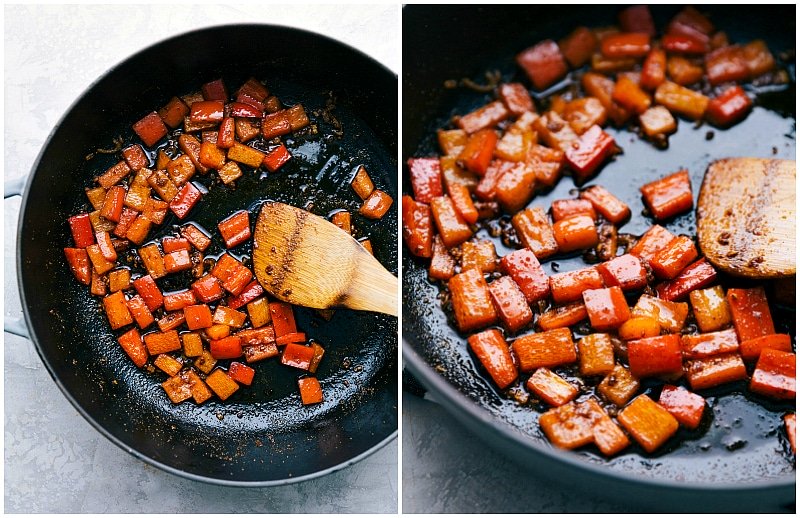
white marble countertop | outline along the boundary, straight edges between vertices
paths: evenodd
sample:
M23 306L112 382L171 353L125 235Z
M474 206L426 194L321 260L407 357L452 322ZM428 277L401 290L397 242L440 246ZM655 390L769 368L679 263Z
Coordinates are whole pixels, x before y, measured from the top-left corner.
M332 474L306 482L265 489L240 489L207 485L167 474L129 455L104 438L82 418L56 387L29 341L4 332L4 467L4 511L11 513L225 513L238 512L261 513L393 513L397 511L397 440L361 462ZM258 22L292 26L322 33L358 48L397 72L400 67L399 5L234 6L5 6L5 182L25 176L54 124L93 80L116 63L157 41L196 28L229 23ZM5 318L21 315L17 284L14 246L20 198L11 198L4 203L4 259Z

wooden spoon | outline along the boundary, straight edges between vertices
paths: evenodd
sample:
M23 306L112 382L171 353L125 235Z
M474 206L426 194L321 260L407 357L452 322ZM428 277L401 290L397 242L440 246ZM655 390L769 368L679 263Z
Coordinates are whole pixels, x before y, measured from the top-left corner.
M795 161L790 160L747 158L729 158L713 162L707 170L700 192L697 210L697 232L701 251L714 266L732 275L758 279L772 279L792 276L796 273Z
M353 237L328 221L301 209L277 202L267 202L262 207L255 227L253 261L257 279L267 291L280 300L302 306L320 309L339 307L380 312L397 316L398 279L389 272Z

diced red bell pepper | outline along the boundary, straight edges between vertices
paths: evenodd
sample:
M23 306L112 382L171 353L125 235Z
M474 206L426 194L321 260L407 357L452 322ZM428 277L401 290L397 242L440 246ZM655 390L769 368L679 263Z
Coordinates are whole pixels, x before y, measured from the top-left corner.
M596 211L602 215L606 220L618 225L630 217L631 212L629 207L603 187L598 185L593 185L581 191L580 198L587 200L592 204Z
M528 335L516 339L512 344L512 348L518 360L520 371L525 372L530 372L542 367L549 368L565 364L570 364L577 361L577 354L571 331L566 327Z
M615 147L615 140L598 126L594 125L581 135L577 141L567 148L565 155L568 164L572 170L576 173L579 180L584 180L593 174L597 169L611 154Z
M229 359L242 357L243 353L241 338L237 336L229 336L218 340L210 340L210 354L216 359Z
M255 372L255 370L248 366L238 362L232 362L228 370L228 374L234 381L248 386L252 384Z
M87 285L91 284L92 274L92 270L87 252L84 248L64 248L64 252L72 272L76 279L81 283Z
M484 129L490 129L509 116L509 112L505 105L500 101L494 101L474 111L460 117L457 122L460 128L470 134L475 133Z
M689 429L696 429L699 425L702 419L705 408L705 399L701 396L685 389L685 388L672 385L665 385L662 389L658 403L674 416L678 422Z
M701 359L687 361L685 369L687 378L692 389L695 390L701 390L731 382L745 379L747 375L747 371L740 355L733 353L728 354L719 355Z
M455 259L449 254L448 250L444 245L439 235L435 235L433 241L432 252L429 270L429 275L432 279L439 280L449 280L455 273Z
M579 392L577 388L569 383L560 376L554 373L549 369L543 367L536 370L526 382L526 386L534 395L548 404L555 407L559 407L566 404L575 398Z
M545 40L532 47L524 50L516 56L517 63L525 72L537 90L543 90L552 85L564 77L567 73L568 69L560 50L557 44L551 40Z
M191 290L196 294L197 299L205 303L209 303L221 299L224 295L224 290L219 279L209 273L198 280L191 284Z
M579 68L587 62L595 51L598 41L594 33L586 27L581 26L572 31L568 36L559 41L558 45L564 58L572 68Z
M118 222L114 229L114 235L122 239L127 239L127 233L133 223L139 214L136 210L131 209L127 207L123 207L122 213Z
M665 248L676 236L660 225L654 225L643 234L637 242L629 251L630 254L648 262L655 256L657 252Z
M739 346L740 353L743 359L747 361L756 360L760 355L762 350L771 349L787 352L792 352L791 337L787 334L769 334L741 342Z
M262 103L269 95L269 91L264 85L254 78L249 78L237 91L237 98L240 94L244 94Z
M633 376L640 378L664 375L672 376L681 374L683 370L681 340L679 334L671 334L629 341L627 345L630 370Z
M480 178L474 192L477 199L485 201L491 201L496 199L496 186L498 181L505 173L508 170L516 164L505 160L494 159L490 164L484 176Z
M273 329L274 329L276 338L297 332L297 329L291 304L283 302L269 302L269 308Z
M630 318L630 311L623 293L619 286L614 286L610 288L590 289L583 292L583 299L591 325L595 329L602 331L612 330L617 328Z
M208 82L202 85L201 89L204 100L213 100L224 101L228 99L228 94L222 78Z
M267 168L269 172L275 172L288 162L292 157L285 145L282 144L265 154L263 161L263 165Z
M374 189L372 193L364 200L358 212L363 216L370 219L380 219L386 214L393 203L392 197L388 194L378 189Z
M643 64L640 79L640 85L644 88L651 90L655 89L666 80L666 71L667 61L665 51L661 49L653 49L647 56Z
M228 307L232 309L237 309L253 301L264 293L264 289L256 279L247 284L245 287L238 295L230 297L227 303Z
M687 170L683 170L644 185L640 189L646 204L655 219L662 220L670 218L689 210L693 207L693 199L689 175Z
M203 193L191 182L187 182L172 200L169 205L170 210L180 219L184 219L201 198Z
M234 102L229 105L230 109L230 116L234 117L253 118L261 118L263 115L263 111L249 104L241 102Z
M647 5L635 5L623 9L618 15L620 26L623 31L629 33L642 33L655 37L656 31L652 16Z
M179 250L166 254L164 257L164 265L167 273L173 273L190 269L192 268L192 262L188 250Z
M280 136L288 134L292 131L291 124L289 120L287 110L282 110L275 113L266 114L262 120L261 128L264 138L268 140Z
M251 235L249 219L249 213L246 211L238 211L218 224L218 228L227 248L232 248L250 239Z
M281 363L293 367L304 370L308 370L313 359L314 349L315 348L295 343L290 343L286 345L281 358Z
M530 249L521 249L508 254L501 259L500 264L502 270L513 279L524 295L526 300L529 304L547 297L550 293L550 287L548 277L535 255Z
M529 306L523 293L510 276L503 276L489 284L489 291L497 312L506 329L513 334L533 321L533 314Z
M189 113L189 108L179 97L173 97L165 106L158 111L158 114L165 124L171 128L176 128L181 125Z
M469 337L468 342L470 348L475 354L483 367L489 374L495 383L500 389L504 389L514 382L518 376L517 369L511 356L509 348L500 331L496 329L489 329Z
M151 147L155 144L162 138L167 135L168 131L162 120L159 116L157 112L153 111L133 125L133 130L145 144L146 146Z
M103 217L111 221L118 222L121 216L126 193L126 189L121 186L113 186L108 189L100 214Z
M231 117L224 117L220 124L216 145L222 149L227 149L233 146L235 141L235 120Z
M735 86L726 90L718 96L710 101L706 110L706 116L710 122L718 126L725 127L735 123L744 118L749 112L753 104L751 99L740 86Z
M792 413L784 415L784 424L786 431L787 438L790 446L793 453L796 453L796 413Z
M212 312L207 304L200 304L198 305L189 305L183 308L185 322L189 330L196 330L203 329L213 326Z
M526 112L535 111L534 105L530 95L526 87L520 83L507 83L499 86L498 95L503 102L510 113L515 116L519 116Z
M122 150L122 156L133 172L148 166L148 159L140 145L136 144Z
M104 259L110 263L114 263L117 259L118 254L115 249L110 234L107 232L104 231L96 233L97 245Z
M728 290L726 297L728 301L735 328L741 343L762 336L774 334L775 330L773 321L765 292L763 287L743 289L732 288Z
M120 336L117 340L121 347L137 367L142 368L146 363L148 358L148 354L141 337L137 329L133 328Z
M640 289L647 285L647 273L641 260L635 256L630 254L624 254L605 262L601 263L596 267L607 287L618 286L624 291Z
M479 215L471 197L470 192L467 186L463 184L452 183L447 186L448 194L454 205L457 211L465 222L471 225L476 223Z
M711 85L717 85L722 83L731 82L743 81L749 78L749 70L743 56L741 47L735 45L720 48L709 52L705 57L705 66L706 74Z
M771 349L763 349L760 355L749 386L750 390L759 394L776 399L794 400L796 396L796 357L795 353Z
M309 405L321 403L323 402L323 395L321 386L317 378L313 377L306 377L298 380L298 384L301 398L303 405Z
M221 122L224 117L224 102L220 100L209 100L196 102L191 105L190 120L194 122Z
M481 272L475 269L471 269L452 277L448 283L457 326L463 332L485 327L494 323L497 319L497 314L492 303L489 288Z
M181 235L185 237L194 247L203 252L211 243L210 238L201 230L193 224L189 224L181 229Z
M536 186L536 172L527 162L505 162L501 167L504 171L497 180L494 189L494 198L507 213L514 213L522 209L533 198Z
M697 359L724 354L737 352L739 349L739 342L735 330L731 329L697 335L683 335L681 339L685 359Z
M601 51L603 55L610 58L643 57L651 50L650 39L650 34L639 32L624 32L609 35L602 39L601 44Z
M556 273L550 277L550 288L553 301L559 304L579 300L581 299L584 291L592 289L599 289L605 287L602 278L595 268L591 267L582 268L582 269L566 272Z
M696 259L698 253L693 240L685 236L678 236L673 239L665 248L656 253L654 257L650 260L650 265L656 275L663 279L674 279L679 273Z
M88 212L69 217L68 221L76 248L85 248L95 243L95 239L94 232Z
M407 163L408 165L412 187L414 194L414 200L420 203L429 203L434 197L443 196L443 191L440 162L438 158L410 158Z
M403 235L404 240L410 252L419 257L431 257L433 244L433 232L430 207L425 204L416 202L410 196L406 195L402 199L402 213Z
M163 252L166 254L181 250L191 251L191 245L187 239L183 238L179 238L171 236L167 236L162 239L161 243Z
M519 212L512 217L512 225L521 243L535 254L538 259L543 259L555 254L558 250L558 245L553 234L552 227L546 214L541 207L529 207L524 210Z
M554 222L557 222L568 217L578 215L585 215L589 217L593 220L597 219L597 215L593 206L588 200L580 199L563 199L559 200L554 200L551 205L551 215Z
M691 6L687 6L674 16L667 28L667 34L676 33L683 34L683 33L703 35L707 36L714 31L714 27L711 21L704 15ZM687 32L690 30L694 32Z
M625 75L621 75L618 79L612 93L612 98L615 102L628 109L636 113L640 114L644 112L651 106L652 102L650 95L641 89L638 84L629 77Z
M557 221L553 225L553 233L561 253L567 253L579 250L583 250L594 247L599 241L599 237L594 222L591 217L582 214L578 214Z
M659 285L656 287L659 298L672 301L680 300L687 296L690 292L708 286L716 280L717 273L713 266L703 257L687 267L676 277L670 281Z
M543 331L572 326L588 318L588 314L585 306L581 300L561 306L556 306L546 311L539 316L538 325Z
M670 52L694 55L698 55L705 54L708 50L708 43L694 37L690 36L674 34L669 34L662 37L661 44L664 49Z
M775 60L766 44L763 40L755 40L742 47L742 56L750 73L750 78L755 78L772 70L775 68Z
M302 343L306 342L306 337L305 333L299 332L287 334L276 338L276 344L279 346L285 345L291 343Z
M430 205L433 217L442 240L447 248L451 248L464 242L472 236L472 231L467 225L458 213L451 199L447 196L433 198Z
M459 155L457 161L466 169L480 175L484 175L491 161L498 138L496 131L492 129L482 129L470 135L465 146Z
M137 292L145 302L149 310L154 311L163 305L163 296L161 292L153 279L149 274L133 281L133 285Z

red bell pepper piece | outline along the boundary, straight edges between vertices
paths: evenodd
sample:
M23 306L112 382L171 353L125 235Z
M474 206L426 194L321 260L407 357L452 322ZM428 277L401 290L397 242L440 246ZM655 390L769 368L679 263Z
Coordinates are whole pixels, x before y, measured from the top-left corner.
M270 302L269 307L273 329L274 329L276 338L293 333L297 332L295 320L291 304L283 302Z
M562 199L560 200L554 200L551 205L551 215L554 223L571 216L580 215L585 215L591 218L593 221L597 219L597 215L593 206L588 200L580 199Z
M222 79L222 78L206 83L201 87L202 94L204 99L210 101L226 101L228 98L227 90Z
M659 285L656 287L659 298L672 301L680 300L686 297L691 291L706 287L716 280L717 273L713 266L703 257L687 267L676 277L670 281Z
M465 146L462 150L458 157L458 161L466 169L480 175L484 175L491 161L498 138L497 133L492 129L482 129L470 135Z
M690 385L693 390L701 390L731 382L741 380L746 378L747 372L741 357L737 353L732 353L695 360L690 360L686 362L686 374Z
M141 146L136 144L122 150L122 155L125 161L134 172L148 166L148 159Z
M269 91L264 85L254 78L249 78L237 91L237 100L240 95L245 95L251 99L261 102L265 101L269 95Z
M526 112L535 111L534 105L530 95L526 87L520 83L508 83L500 85L498 91L498 95L505 105L511 115L519 116Z
M429 203L434 197L443 196L443 191L440 162L438 158L410 158L407 163L408 165L412 187L414 194L414 200L420 203Z
M219 279L209 273L198 280L191 284L191 288L198 300L207 303L221 299L224 295L224 290Z
M167 273L173 273L190 269L192 268L192 263L188 250L179 250L166 254L164 257L164 265Z
M681 344L680 335L673 334L628 341L628 357L630 370L634 377L640 378L664 375L674 375L682 373L683 369Z
M587 290L583 292L583 299L590 322L593 328L602 331L612 330L617 328L630 318L630 311L623 293L619 286L615 286L610 288L594 289Z
M304 370L308 370L313 359L314 349L315 348L295 343L290 343L286 345L281 358L281 363L293 367Z
M224 117L220 124L216 145L222 149L228 149L234 145L236 135L235 132L235 120L231 117Z
M404 195L402 199L402 213L403 235L404 240L410 252L419 257L431 257L433 244L433 233L430 206L421 203L417 203L409 195Z
M739 343L734 328L725 330L697 335L683 335L681 339L685 359L699 359L717 355L737 352L739 349Z
M665 248L656 253L654 257L650 260L650 264L656 276L665 279L673 279L697 257L698 253L693 240L685 236L678 236L673 239Z
M187 182L180 190L177 194L171 201L169 205L170 210L180 219L184 219L201 198L203 193L191 182Z
M323 402L323 396L322 389L316 377L306 377L298 380L298 385L302 403L305 405L317 404Z
M655 89L666 80L666 70L667 62L665 50L660 49L653 49L647 56L643 64L640 79L640 85L644 88L651 90Z
M509 112L501 101L494 101L474 111L460 117L457 122L460 128L470 134L475 133L484 129L490 129L509 116Z
M583 190L580 194L580 198L587 200L592 204L596 211L602 215L607 220L615 224L619 224L626 220L630 216L631 212L629 207L603 187L598 185L593 185Z
M728 301L735 328L741 343L762 336L774 334L775 329L765 292L763 287L743 289L732 288L728 290L726 297Z
M656 32L655 26L648 5L634 5L622 10L618 15L620 26L623 31L629 33L643 33L651 36L655 36Z
M292 131L291 123L288 117L287 110L282 110L275 113L266 114L262 121L261 128L264 138L268 140L280 136L288 134Z
M576 141L572 145L568 147L565 153L566 160L571 169L577 174L579 180L584 180L593 174L597 169L611 154L615 146L615 142L613 138L601 129L597 124L590 128Z
M518 373L508 346L500 331L496 329L489 329L469 337L468 342L469 347L475 354L483 367L489 374L497 386L501 389L505 389L516 380Z
M484 201L491 201L496 199L496 186L499 180L508 170L516 165L516 163L505 160L496 159L491 161L484 176L480 178L474 192L477 199Z
M497 312L506 329L513 334L517 333L520 329L531 323L533 319L533 314L529 306L523 293L510 276L503 276L489 284L489 292Z
M667 219L689 210L693 207L693 201L690 178L687 169L675 173L644 185L640 189L647 207L656 219L661 220Z
M64 252L72 272L77 280L81 283L87 285L91 284L92 274L92 269L87 252L84 248L64 248Z
M126 191L125 187L119 186L113 186L108 189L100 214L103 217L111 221L119 222L122 212Z
M572 31L568 36L558 42L558 46L564 58L572 68L579 68L589 60L596 49L598 41L593 31L585 27L581 26Z
M188 289L178 291L169 293L164 295L163 303L165 311L169 312L174 311L181 310L188 306L196 304L197 300L193 291Z
M560 252L565 253L592 248L599 242L599 237L593 220L588 216L582 214L578 214L558 221L553 224L553 233Z
M433 198L430 205L433 217L440 235L444 244L448 249L459 245L468 239L472 236L472 231L466 224L457 211L451 199L446 196Z
M543 90L552 85L564 77L568 70L562 54L557 44L551 40L545 40L532 47L524 50L516 56L517 63L525 72L537 90Z
M718 126L725 127L737 122L745 117L751 109L753 104L751 99L740 86L735 86L726 90L715 98L709 101L706 111L706 116L710 122Z
M692 429L696 429L700 424L705 408L705 399L701 396L685 389L686 388L670 385L665 385L662 389L658 403L674 416L678 422L687 428Z
M379 219L383 217L392 205L393 200L389 194L375 188L370 195L363 202L358 212L363 216L370 219Z
M209 100L196 102L191 105L190 120L194 122L221 122L224 117L224 102L220 100Z
M534 253L538 259L543 259L555 254L558 250L558 245L553 234L552 226L544 210L540 207L529 207L524 210L519 212L512 217L512 225L520 242Z
M787 438L790 446L793 453L796 453L796 413L792 413L784 415L784 423L786 431Z
M228 370L228 374L234 381L248 386L252 384L255 372L255 370L248 366L238 362L232 362Z
M216 359L229 359L242 357L243 353L241 338L235 335L216 340L210 340L210 354Z
M119 221L115 227L113 234L122 239L126 239L128 230L136 219L139 214L137 211L124 206Z
M687 6L674 16L668 25L666 31L667 34L685 34L708 41L709 35L713 32L714 27L710 20L694 8L690 6Z
M476 269L470 269L451 278L448 283L457 326L463 332L485 327L494 323L497 319L497 314L491 301L490 291L482 273Z
M133 285L137 292L145 302L149 310L153 311L162 306L163 302L163 296L161 292L153 279L149 274L133 281Z
M98 247L103 258L110 263L114 263L117 259L118 254L115 249L110 234L107 232L104 231L95 233Z
M661 43L663 49L669 52L696 55L705 54L708 50L708 43L702 40L692 36L672 34L674 35L669 34L662 37Z
M162 239L161 243L163 252L166 254L181 250L191 251L191 245L187 239L183 238L179 238L170 236L167 236Z
M618 286L624 291L640 289L647 285L647 273L641 260L635 256L630 254L625 254L600 264L596 267L607 287Z
M752 391L771 398L778 399L794 400L796 396L796 357L794 353L765 348L760 355L749 386Z
M144 300L140 295L136 295L125 301L137 325L140 329L144 329L151 325L155 320L150 310Z
M547 297L550 293L550 287L548 277L535 255L530 249L521 249L508 254L501 259L500 264L502 270L513 279L524 295L526 300L529 304Z
M740 342L739 347L740 353L743 359L747 361L756 360L760 355L762 350L771 349L787 352L792 352L791 336L784 334L770 334Z
M610 58L643 57L650 51L650 35L646 33L631 32L633 33L624 32L609 35L602 39L601 44L601 51L603 55Z
M249 219L249 213L246 211L238 211L218 224L218 228L227 248L232 248L250 239L251 233Z
M76 248L85 248L95 243L95 239L94 232L88 212L69 217L68 221Z
M577 354L571 331L566 327L528 335L519 338L513 342L512 348L518 360L520 372L530 372L542 367L549 368L577 361Z
M716 85L728 82L734 82L748 80L750 73L743 55L742 48L738 46L727 46L709 52L705 57L705 69L710 85Z
M134 327L120 336L117 340L121 347L137 367L142 368L146 363L148 358L148 354L141 337L138 331Z
M181 230L181 235L185 237L194 247L201 251L203 251L212 243L208 235L193 224L189 224Z
M473 202L468 188L465 184L452 183L447 186L448 194L453 203L457 211L467 224L476 224L479 215L478 211Z
M553 301L559 304L569 302L576 301L581 299L584 291L591 289L599 289L605 287L602 278L595 268L591 267L587 267L575 271L563 272L555 274L550 277L550 288Z
M230 116L234 117L255 118L261 118L263 115L263 111L249 104L241 102L234 102L230 104Z
M665 248L676 236L660 225L654 225L643 234L637 242L629 251L630 254L648 262L654 257L657 252Z
M184 122L184 118L188 116L189 112L189 108L179 97L173 97L165 106L158 111L159 116L165 124L171 128L176 128Z
M271 151L265 154L263 161L263 165L267 168L269 172L275 172L288 162L292 157L285 145L281 144Z
M200 304L198 305L189 305L183 308L185 322L189 330L204 329L213 326L212 313L207 304Z
M286 345L290 343L302 343L306 342L306 337L305 333L300 332L296 332L283 335L276 338L276 344L279 346Z
M251 302L263 294L263 288L257 280L253 280L237 295L229 298L227 304L232 309L237 309Z
M145 144L146 146L151 147L155 144L169 132L157 112L153 111L133 125L133 130Z
M585 306L582 301L578 301L561 306L554 307L546 311L539 316L538 325L543 331L572 326L588 318L588 314Z

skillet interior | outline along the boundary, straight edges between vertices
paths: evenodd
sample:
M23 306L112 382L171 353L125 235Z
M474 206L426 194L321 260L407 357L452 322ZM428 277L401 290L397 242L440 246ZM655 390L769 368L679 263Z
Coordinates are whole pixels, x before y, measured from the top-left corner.
M321 135L285 139L295 158L277 174L262 179L250 171L231 190L218 185L187 218L212 231L224 216L247 207L253 223L262 200L272 199L303 207L323 216L338 208L349 208L360 237L370 237L378 259L396 274L396 206L378 223L361 218L348 178L358 164L364 164L379 188L396 193L396 104L396 76L366 56L342 44L319 35L284 27L244 25L210 28L179 36L144 50L113 69L90 88L68 112L51 135L35 165L23 199L18 240L20 291L29 329L45 365L68 398L91 423L123 449L165 469L193 478L231 485L267 485L308 478L346 464L385 443L397 430L396 355L396 318L339 309L329 323L310 310L297 310L298 325L327 348L318 374L327 400L321 405L302 407L296 389L297 374L271 360L256 365L256 381L224 403L213 401L199 407L191 403L173 406L159 387L164 375L138 370L117 345L98 303L69 273L61 249L70 240L66 217L85 208L84 186L119 158L100 155L87 162L83 158L98 147L111 147L112 138L121 135L126 143L137 142L129 125L173 96L196 91L203 82L222 77L231 89L251 76L262 79L285 104L303 103L309 113L322 111L333 92L337 106L332 112L344 128L342 138L328 138L332 126L312 114L312 122L319 122ZM171 214L151 238L166 234L176 222ZM161 289L178 289L186 280L167 279ZM235 255L248 257L251 251L244 245L234 250ZM218 237L210 250L223 251Z
M739 386L732 395L724 395L731 389L705 392L713 405L714 417L697 433L684 432L667 446L669 453L649 456L636 447L608 462L587 450L576 454L554 450L543 437L537 425L538 411L500 396L466 349L465 337L453 331L437 297L438 290L427 281L426 264L409 256L404 248L404 358L409 369L466 424L514 457L550 473L561 472L594 476L600 487L627 481L706 496L728 494L730 489L761 489L786 503L794 498L794 466L777 438L781 415L792 406L747 398ZM489 97L464 90L448 91L442 88L443 81L466 76L483 83L483 70L500 69L505 80L522 79L513 62L514 53L545 38L559 39L578 25L598 26L615 23L616 7L526 7L456 8L408 6L404 10L404 105L414 107L403 111L403 157L436 155L435 129L445 126L452 115L465 113L485 103ZM689 169L696 198L706 166L712 159L730 156L795 157L794 90L761 98L781 114L759 107L742 123L724 132L705 126L696 129L688 121L679 122L679 132L670 138L670 151L659 151L629 132L611 131L625 153L587 183L604 184L631 206L634 216L620 231L641 235L652 222L640 215L643 207L637 188L645 182L684 167ZM783 10L700 7L710 12L717 27L727 32L733 42L763 37L774 51L794 49L794 7ZM574 196L574 183L566 178L551 192L536 197L531 204L547 208L552 200ZM774 308L779 332L795 332L794 309ZM672 220L666 227L676 233L694 233L694 213ZM662 27L678 7L652 7L657 27ZM580 257L552 260L562 272L580 267ZM499 256L511 251L494 238ZM713 140L706 140L707 131L714 130ZM411 190L404 175L404 192ZM490 238L484 229L477 236ZM548 274L555 269L547 263Z

